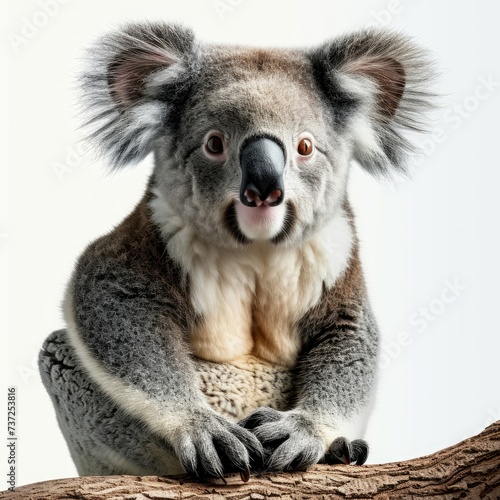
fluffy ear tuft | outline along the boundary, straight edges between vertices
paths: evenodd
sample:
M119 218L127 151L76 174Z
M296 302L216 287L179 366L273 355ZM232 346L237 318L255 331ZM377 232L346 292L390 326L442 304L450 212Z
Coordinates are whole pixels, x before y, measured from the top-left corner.
M336 126L349 132L353 138L353 156L370 173L391 175L393 168L405 173L407 154L413 151L412 144L400 133L405 130L425 131L425 113L433 108L434 94L428 90L434 76L434 66L423 50L416 46L411 39L401 34L380 30L368 30L342 37L327 43L310 53L311 60L317 81L332 106Z
M101 152L108 157L114 168L142 160L151 150L155 140L172 114L177 103L185 97L191 86L198 65L197 48L193 33L189 30L175 25L149 24L129 24L115 32L105 36L88 51L86 65L82 78L83 102L87 118L85 125L90 127L89 138L97 144Z

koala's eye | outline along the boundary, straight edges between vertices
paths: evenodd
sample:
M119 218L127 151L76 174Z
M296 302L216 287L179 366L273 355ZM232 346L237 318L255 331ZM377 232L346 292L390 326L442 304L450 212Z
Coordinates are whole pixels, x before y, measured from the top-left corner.
M210 135L206 141L205 146L208 152L213 155L221 155L224 151L224 145L222 137L219 135Z
M304 138L300 140L300 141L297 148L298 153L302 156L308 156L312 154L313 150L313 145L312 140L311 140L307 138Z

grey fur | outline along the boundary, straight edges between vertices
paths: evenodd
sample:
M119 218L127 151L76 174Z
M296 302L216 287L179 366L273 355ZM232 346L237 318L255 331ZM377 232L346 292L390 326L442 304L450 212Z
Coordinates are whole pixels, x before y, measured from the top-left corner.
M90 140L98 144L100 150L109 160L111 165L116 168L131 163L138 162L151 152L154 143L165 124L171 121L176 107L185 100L191 86L191 81L198 74L197 47L192 31L177 25L167 25L159 23L149 23L140 25L130 24L117 31L103 37L87 51L85 70L81 77L82 95L82 113L86 118L85 125L88 131ZM160 54L155 69L151 75L136 79L137 97L128 107L117 103L112 94L109 69L118 62L136 53ZM153 74L161 77L162 84L160 88L152 78ZM161 63L161 56L174 62L170 65ZM137 118L137 113L148 115L141 122Z
M40 356L41 375L54 403L58 419L80 474L171 474L183 470L195 476L221 477L225 472L239 470L245 477L249 469L264 465L275 470L299 469L322 460L364 463L369 448L358 436L338 436L325 447L325 428L333 435L369 412L375 380L378 333L366 293L346 188L350 161L356 158L368 171L387 174L392 169L404 170L404 157L411 147L400 131L421 129L421 114L432 104L426 85L432 69L426 57L407 37L383 31L368 31L340 38L313 50L269 50L199 44L189 30L174 25L130 25L102 39L94 48L82 81L92 139L115 168L139 160L153 151L156 165L143 200L118 227L89 246L79 260L68 290L68 331L55 332L46 342ZM241 184L240 150L244 143L254 136L274 137L285 148L285 213L280 231L265 241L263 253L284 249L301 250L341 215L353 234L345 269L332 286L318 281L321 298L294 323L300 343L293 366L271 363L249 350L241 360L218 364L195 357L191 336L207 319L191 294L195 277L185 254L201 242L211 252L243 256L261 247L239 225L235 207ZM273 301L263 307L254 295L249 320L255 346L267 323L274 325L271 315L290 314L288 303L279 311ZM216 161L203 153L203 141L213 129L221 132L227 144L224 161ZM296 141L305 132L314 136L317 153L305 164L297 158ZM242 288L265 278L252 265L243 266Z
M58 422L80 475L141 474L153 474L158 475L182 473L183 470L173 449L169 444L149 431L140 420L129 415L115 404L95 383L81 367L69 342L65 329L52 333L46 340L40 353L39 361L41 376L57 411ZM249 405L256 384L260 389L260 404L283 410L288 409L291 395L291 377L287 370L280 368L273 370L263 364L255 374L228 364L219 364L197 360L195 367L200 379L200 389L213 409L231 422L236 422L253 409ZM130 470L130 464L134 464L135 469Z
M60 330L50 335L44 343L40 356L39 363L42 379L49 392L57 411L59 425L67 442L73 459L80 475L139 474L164 474L167 468L178 461L171 447L146 430L139 420L129 416L104 394L79 366L73 350L68 343L65 330ZM128 464L133 464L138 468L135 472L130 470ZM122 464L116 457L123 456ZM178 472L183 472L179 465Z
M403 34L384 30L371 29L366 31L345 35L325 44L309 53L320 86L335 110L335 120L343 129L359 111L369 119L382 150L380 154L376 154L358 142L353 149L353 157L371 173L390 176L393 169L400 172L406 172L408 153L416 151L413 145L403 134L407 131L421 132L426 130L426 113L435 107L435 94L429 89L436 75L434 64L428 54L417 46L410 37ZM372 65L380 64L389 61L396 61L401 64L404 72L404 84L401 89L402 95L394 114L390 116L378 105L374 104L371 87L364 87L363 82L369 80L366 73L358 67L349 69L349 66L360 61ZM345 78L346 73L359 85L352 85Z

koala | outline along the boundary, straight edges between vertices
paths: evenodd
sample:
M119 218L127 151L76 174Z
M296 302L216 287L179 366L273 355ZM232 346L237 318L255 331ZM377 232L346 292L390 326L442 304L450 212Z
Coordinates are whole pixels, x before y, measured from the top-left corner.
M383 30L369 30L339 37L312 49L271 49L204 44L188 28L170 23L129 24L103 37L89 52L89 62L81 78L86 122L91 129L90 138L115 170L154 154L154 168L142 200L117 227L88 246L77 262L62 305L66 328L49 335L40 353L39 368L79 475L170 475L186 473L198 478L223 478L225 473L238 472L247 481L251 470L294 471L319 462L362 465L369 454L363 435L374 396L379 336L364 282L354 218L346 189L353 160L376 176L405 171L412 145L403 132L420 130L432 96L427 89L432 74L430 58L406 36Z

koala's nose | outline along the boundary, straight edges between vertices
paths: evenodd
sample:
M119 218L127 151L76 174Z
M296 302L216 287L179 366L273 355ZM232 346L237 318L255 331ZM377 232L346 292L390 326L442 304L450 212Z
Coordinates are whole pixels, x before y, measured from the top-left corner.
M283 147L275 140L267 137L257 137L251 139L244 144L240 154L240 164L242 171L242 180L240 190L240 201L245 205L251 207L259 206L263 204L271 206L279 205L284 200L284 191L283 174L285 166L285 156Z

